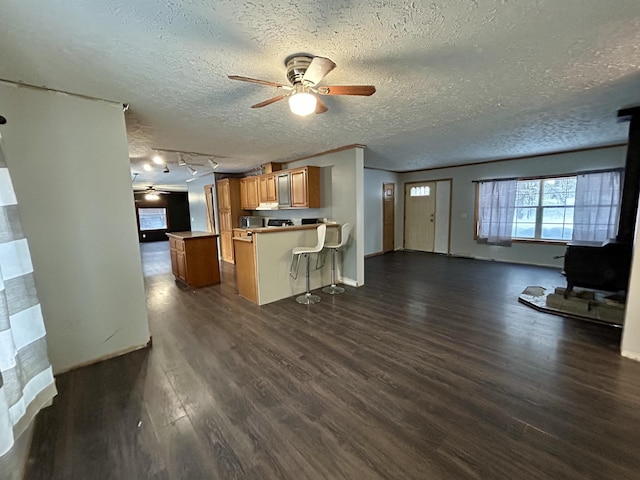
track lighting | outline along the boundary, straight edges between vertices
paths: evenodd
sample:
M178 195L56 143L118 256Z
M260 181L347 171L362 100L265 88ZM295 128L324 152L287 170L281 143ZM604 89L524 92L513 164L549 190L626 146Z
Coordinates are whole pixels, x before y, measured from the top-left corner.
M216 155L205 153L187 151L183 151L160 148L154 147L150 147L157 154L154 157L154 162L156 157L161 158L158 152L165 153L177 154L178 158L178 166L186 166L192 175L197 175L197 170L193 167L205 167L209 165L211 169L218 169L219 163L213 159L216 158L224 158L224 157ZM207 157L207 163L201 163L203 161L196 157ZM184 156L187 155L190 160L189 162L185 161ZM161 164L167 164L164 159Z
M152 159L154 163L160 165L164 164L164 161L160 155L156 153Z
M148 172L152 171L153 169L153 168L149 163L145 163L144 165L143 163L143 169Z
M170 173L170 171L167 164L166 166L165 164L164 170L163 168L163 173Z

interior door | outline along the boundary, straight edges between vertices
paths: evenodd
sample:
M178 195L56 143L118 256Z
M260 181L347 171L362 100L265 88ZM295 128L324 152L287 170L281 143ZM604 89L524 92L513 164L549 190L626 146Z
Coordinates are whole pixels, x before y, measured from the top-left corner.
M405 185L405 217L404 248L410 250L415 250L429 252L434 252L435 235L436 182L424 182L422 183L413 183Z
M212 233L216 233L215 224L214 208L213 185L207 185L204 187L205 197L205 205L206 215L207 231Z
M394 212L395 198L395 184L391 183L385 183L383 186L383 253L389 252L394 250L395 242L394 234L395 220Z

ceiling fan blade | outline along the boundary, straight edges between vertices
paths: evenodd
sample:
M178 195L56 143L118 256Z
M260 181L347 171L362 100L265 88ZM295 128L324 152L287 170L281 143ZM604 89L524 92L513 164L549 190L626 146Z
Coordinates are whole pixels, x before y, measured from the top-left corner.
M251 106L251 108L260 108L271 104L281 100L291 95L289 94L283 94L278 96L277 96L267 100Z
M302 80L306 84L315 85L321 81L324 77L336 67L336 64L328 58L320 57L314 57L306 70Z
M240 76L233 75L229 75L228 78L234 80L242 81L246 82L259 84L268 86L279 87L283 87L287 86L279 83L267 81Z
M317 100L315 112L317 114L325 113L328 109L326 105L318 98L316 97Z
M333 86L321 87L317 89L317 92L322 95L350 95L369 96L376 92L375 87L370 85L358 85L356 86Z

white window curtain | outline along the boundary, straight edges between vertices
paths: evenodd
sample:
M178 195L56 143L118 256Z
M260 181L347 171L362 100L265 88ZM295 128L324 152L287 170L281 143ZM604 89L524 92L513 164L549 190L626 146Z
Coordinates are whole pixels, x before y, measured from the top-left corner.
M622 172L618 170L601 172L579 174L577 175L573 233L572 240L577 241L590 241L603 242L615 237L617 230L621 197L621 188Z
M47 354L44 325L40 306L35 289L31 259L27 241L22 231L17 202L2 148L0 136L0 459L9 452L15 441L31 422L39 410L57 394L51 367ZM11 473L3 471L12 462L0 462L0 478L9 478Z
M511 240L516 196L517 184L517 180L494 180L494 181L479 182L478 227L478 242L481 243L504 246L511 246Z

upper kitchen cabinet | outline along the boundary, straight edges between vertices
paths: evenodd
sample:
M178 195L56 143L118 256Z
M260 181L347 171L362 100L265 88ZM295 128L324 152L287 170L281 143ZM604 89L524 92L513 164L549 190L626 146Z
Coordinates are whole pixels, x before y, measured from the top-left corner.
M247 177L241 179L240 185L241 199L241 208L247 210L255 210L258 206L260 202L259 201L258 189L259 177L255 176Z
M277 174L267 174L265 175L261 175L258 179L259 189L258 187L259 199L259 203L274 203L278 201L277 188Z
M321 208L321 202L320 173L320 167L307 166L296 169L289 170L290 176L290 182L291 208Z

